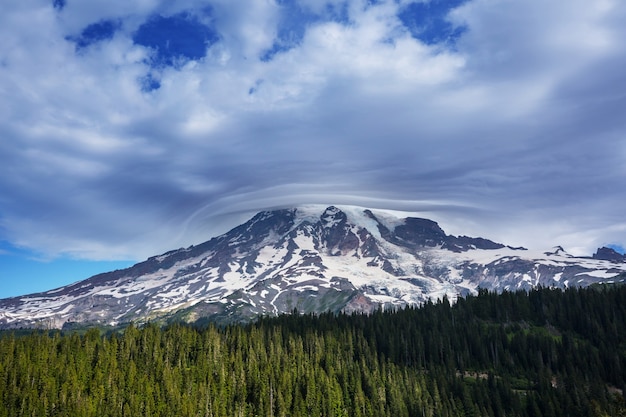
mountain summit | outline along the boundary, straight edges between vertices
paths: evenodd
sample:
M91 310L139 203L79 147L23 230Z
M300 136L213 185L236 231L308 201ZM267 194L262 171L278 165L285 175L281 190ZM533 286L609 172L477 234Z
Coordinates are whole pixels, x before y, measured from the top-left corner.
M610 259L576 258L561 249L550 252L538 252L511 247L482 238L447 235L435 221L419 218L400 218L389 212L350 207L303 206L299 208L260 212L247 222L222 235L202 244L172 251L150 258L127 269L97 275L85 280L47 292L0 300L0 328L59 327L74 325L114 325L152 320L182 320L191 322L206 319L224 322L247 321L259 315L272 315L298 310L302 312L370 312L375 309L419 304L446 296L452 301L483 288L494 291L528 289L538 286L565 287L624 281L626 277L626 263Z

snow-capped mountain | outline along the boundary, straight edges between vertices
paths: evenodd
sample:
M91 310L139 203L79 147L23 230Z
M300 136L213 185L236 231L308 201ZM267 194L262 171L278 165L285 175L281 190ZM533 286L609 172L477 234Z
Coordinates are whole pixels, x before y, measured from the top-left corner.
M86 280L47 292L0 300L0 327L60 327L74 323L115 325L127 322L171 319L193 321L205 318L224 322L248 320L259 315L289 312L296 308L302 312L345 311L369 312L379 307L418 305L427 300L446 296L453 301L459 296L475 293L479 287L494 291L528 289L538 286L566 287L626 281L626 262L610 249L603 248L592 258L574 257L558 246L547 253L506 246L486 239L447 235L434 221L420 218L398 218L390 212L350 207L305 206L297 208L262 212L227 233L199 245L168 252L125 269L97 275Z

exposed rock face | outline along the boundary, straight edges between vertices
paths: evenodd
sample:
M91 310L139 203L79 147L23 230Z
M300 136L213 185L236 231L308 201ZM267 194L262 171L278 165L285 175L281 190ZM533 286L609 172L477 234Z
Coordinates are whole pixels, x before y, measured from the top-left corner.
M436 222L427 219L394 217L390 212L348 208L307 206L298 208L263 212L227 233L202 244L152 257L128 269L102 274L68 286L42 293L0 300L0 327L60 327L74 323L93 324L116 324L133 321L169 319L192 321L207 319L225 322L250 320L259 315L290 312L295 308L303 312L344 311L370 312L379 307L414 305L446 295L453 302L458 295L473 293L480 287L495 291L525 289L541 286L566 287L625 280L626 266L623 256L607 248L601 248L593 258L575 258L560 248L544 253L509 247L483 238L447 235Z
M594 259L606 260L617 263L621 263L626 262L626 255L623 255L614 250L615 249L604 247L600 247L597 251L593 256Z

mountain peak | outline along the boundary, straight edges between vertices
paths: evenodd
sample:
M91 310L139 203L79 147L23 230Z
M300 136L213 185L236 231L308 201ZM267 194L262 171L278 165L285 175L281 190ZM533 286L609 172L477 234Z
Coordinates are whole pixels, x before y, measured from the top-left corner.
M569 257L564 261L562 247L544 254L505 246L485 238L447 235L436 221L415 217L404 218L391 211L365 209L360 207L309 205L261 212L228 232L198 245L167 252L126 269L98 275L81 282L39 294L0 300L0 327L64 327L74 323L108 325L149 320L178 320L193 321L203 317L226 323L249 320L260 315L290 312L295 308L305 313L371 311L381 306L393 308L420 303L445 296L452 300L483 288L495 291L523 289L527 290L539 285L564 288L620 280L620 274L626 271L626 263L612 263L614 255L610 250L599 250L594 259Z
M338 208L334 206L330 206L324 211L320 217L322 224L324 228L330 228L339 224L347 222L347 215L343 211Z
M595 258L593 259L606 260L617 263L626 262L626 255L621 254L615 250L611 248L606 247L602 247L597 249L596 253L591 257Z
M562 246L558 245L556 246L555 246L549 251L544 252L545 255L552 255L567 256L571 256Z

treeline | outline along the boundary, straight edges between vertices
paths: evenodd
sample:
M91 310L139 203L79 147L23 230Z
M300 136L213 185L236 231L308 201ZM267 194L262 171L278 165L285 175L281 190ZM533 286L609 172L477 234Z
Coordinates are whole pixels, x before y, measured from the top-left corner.
M102 334L95 328L84 333L38 332L22 335L3 333L0 337L0 417L39 416L461 416L626 416L624 393L626 375L626 286L603 290L583 289L558 290L540 289L529 292L495 294L484 292L451 305L445 300L399 311L379 311L371 315L286 315L275 318L263 318L249 325L192 327L187 325L128 327L123 333Z

